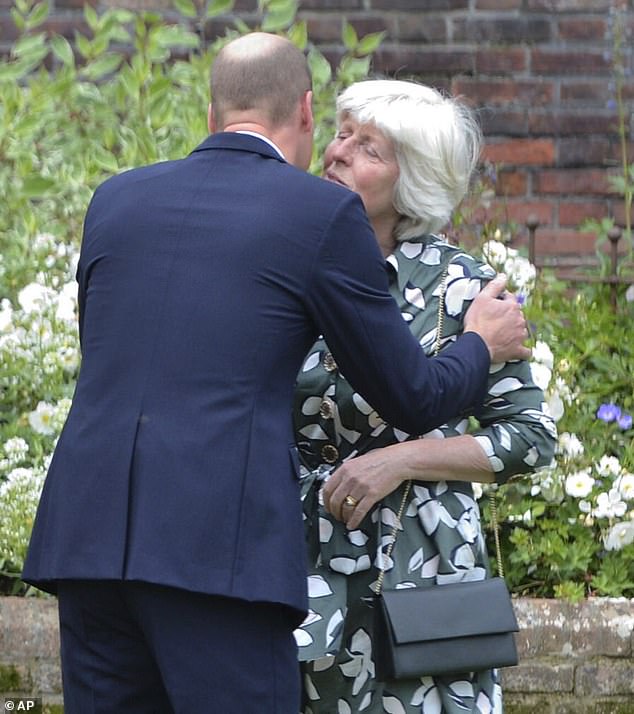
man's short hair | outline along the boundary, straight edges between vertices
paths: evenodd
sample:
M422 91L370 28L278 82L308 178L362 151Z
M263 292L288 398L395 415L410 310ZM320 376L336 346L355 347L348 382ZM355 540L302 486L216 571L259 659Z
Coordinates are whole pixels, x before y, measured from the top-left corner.
M269 33L251 33L231 42L220 51L212 66L210 84L211 98L216 120L219 126L223 126L228 114L233 111L256 110L275 127L281 125L290 119L303 94L311 88L311 76L306 58L300 49L287 39Z

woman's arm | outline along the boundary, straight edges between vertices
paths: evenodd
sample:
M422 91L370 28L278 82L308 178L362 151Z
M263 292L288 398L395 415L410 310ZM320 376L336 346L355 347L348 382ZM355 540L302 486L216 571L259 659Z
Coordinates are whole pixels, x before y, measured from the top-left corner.
M374 450L345 462L329 478L323 489L324 505L333 516L345 522L349 529L356 528L374 505L396 489L406 480L418 480L429 481L452 480L486 482L494 482L494 472L489 459L476 439L470 435L460 435L448 439L431 437L411 440ZM342 504L348 494L358 502L354 509Z

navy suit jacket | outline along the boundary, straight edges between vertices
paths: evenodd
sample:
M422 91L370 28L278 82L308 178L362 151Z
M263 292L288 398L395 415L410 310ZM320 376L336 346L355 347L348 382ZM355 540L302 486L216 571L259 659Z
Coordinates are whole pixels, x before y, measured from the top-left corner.
M324 335L343 374L387 421L409 432L422 433L479 404L485 393L489 350L476 334L466 335L439 357L429 360L412 337L388 291L386 267L358 195L306 173L283 161L270 146L256 137L232 133L213 134L186 158L132 170L107 180L96 191L87 212L78 271L82 363L72 406L48 473L23 574L24 580L54 592L57 578L139 580L244 599L284 603L303 613L306 606L304 542L291 415L292 389L301 362L319 332Z

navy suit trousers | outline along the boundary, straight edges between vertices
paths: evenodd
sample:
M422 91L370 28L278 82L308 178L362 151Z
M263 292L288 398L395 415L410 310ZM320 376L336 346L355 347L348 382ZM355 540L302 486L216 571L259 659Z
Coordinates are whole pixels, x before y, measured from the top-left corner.
M242 714L295 714L299 711L300 685L296 646L292 633L297 613L284 606L195 593L147 583L118 581L70 581L60 581L58 590L64 699L66 714Z

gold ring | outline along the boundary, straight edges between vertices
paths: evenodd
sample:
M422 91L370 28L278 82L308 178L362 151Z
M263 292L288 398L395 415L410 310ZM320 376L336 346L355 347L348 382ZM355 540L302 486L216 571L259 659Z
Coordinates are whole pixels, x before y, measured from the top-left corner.
M358 502L359 501L352 496L351 495L347 495L344 500L344 504L353 508L357 506Z

